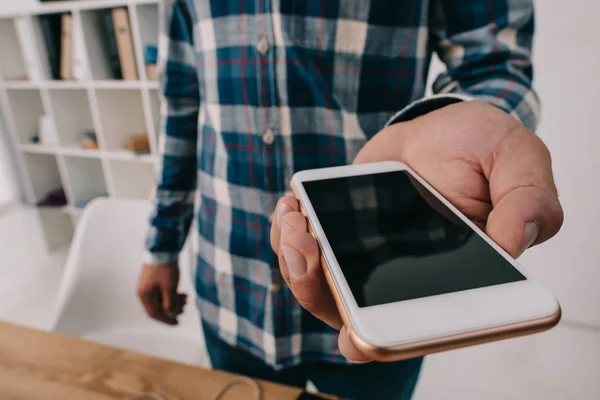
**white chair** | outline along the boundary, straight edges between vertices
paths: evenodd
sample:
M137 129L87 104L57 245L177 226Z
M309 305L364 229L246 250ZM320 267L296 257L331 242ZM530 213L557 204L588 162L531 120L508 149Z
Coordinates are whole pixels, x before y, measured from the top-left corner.
M188 303L184 313L180 316L179 325L173 327L154 321L147 316L136 294L136 284L142 263L143 244L151 205L146 201L105 199L96 199L85 208L77 227L58 294L56 320L53 326L55 331L119 347L194 365L207 365L204 340L201 330L199 316L194 303L196 296L191 282L189 269L182 268L180 289L188 294Z

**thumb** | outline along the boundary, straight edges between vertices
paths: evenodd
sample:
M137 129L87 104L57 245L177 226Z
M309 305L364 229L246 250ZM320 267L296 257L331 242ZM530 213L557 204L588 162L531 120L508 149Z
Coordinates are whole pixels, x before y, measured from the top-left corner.
M517 258L530 246L541 243L555 235L562 223L562 211L555 192L532 187L520 187L506 194L494 207L489 216L486 228L486 233L513 257Z
M493 208L488 217L486 233L513 257L518 257L529 247L549 239L557 233L563 223L563 213L552 174L552 163L548 149L539 138L518 123L496 146L491 155L487 157L488 162L483 163L485 175L489 182Z
M163 311L168 317L172 317L173 311L173 306L174 306L173 302L175 295L175 289L172 289L169 285L161 284L161 289L162 305Z
M489 215L486 227L486 233L512 256L517 258L530 246L541 243L555 235L561 227L563 220L563 213L553 179L550 155L542 141L530 132L523 128L514 130L497 147L493 154L491 170L486 174L489 180L490 191L493 208Z

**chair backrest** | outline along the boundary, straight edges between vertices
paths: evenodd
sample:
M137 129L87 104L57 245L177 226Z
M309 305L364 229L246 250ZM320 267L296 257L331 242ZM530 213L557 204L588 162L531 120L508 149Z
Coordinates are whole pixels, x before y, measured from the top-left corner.
M136 284L142 264L143 244L152 205L148 201L120 200L101 198L93 201L85 209L78 224L74 237L60 287L55 310L57 315L53 330L73 335L81 336L101 330L140 329L167 327L147 317L136 295ZM197 311L194 306L195 294L188 271L182 269L180 286L189 296L188 305L175 330L192 334L201 330Z

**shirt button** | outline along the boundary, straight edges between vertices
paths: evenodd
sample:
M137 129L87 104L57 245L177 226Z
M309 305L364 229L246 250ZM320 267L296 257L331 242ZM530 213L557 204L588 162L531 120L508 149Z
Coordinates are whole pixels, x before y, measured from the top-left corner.
M267 129L264 133L262 137L262 139L265 144L270 145L274 142L275 138L275 137L271 129Z
M278 293L281 289L281 284L274 282L270 284L269 289L272 293Z
M256 46L258 53L264 56L267 52L269 49L269 45L267 41L264 37L261 37Z

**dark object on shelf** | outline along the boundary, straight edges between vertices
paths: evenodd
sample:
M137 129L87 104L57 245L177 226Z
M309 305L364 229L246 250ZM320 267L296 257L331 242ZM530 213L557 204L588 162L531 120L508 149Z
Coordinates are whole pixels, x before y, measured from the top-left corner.
M37 203L37 206L42 207L62 207L67 205L67 201L64 190L61 188L48 193L44 198Z
M132 37L128 12L127 8L114 8L111 12L112 18L117 44L120 65L123 80L130 80L134 81L138 80L137 70Z
M113 22L112 18L111 9L102 10L102 16L104 27L106 39L105 41L106 45L106 52L109 58L112 74L114 79L122 79L121 66L119 60L119 56L117 44Z
M34 136L30 138L30 142L33 144L39 144L40 142L40 137L36 135L37 136Z
M97 141L97 137L95 133L95 132L90 131L85 133L85 138L87 138L94 141Z
M157 65L158 50L156 46L152 45L146 45L145 55L146 73L148 80L157 80Z
M149 152L150 149L148 135L145 133L141 133L143 134L130 135L126 144L125 148L138 154L143 154Z
M158 50L157 46L153 45L147 45L145 49L145 63L148 64L157 64Z
M80 144L83 149L90 150L97 150L98 148L98 144L96 134L93 132L87 132L84 137L80 142Z
M61 43L61 14L44 14L39 16L39 20L46 51L49 66L51 75L51 78L56 80L60 79L60 65Z

